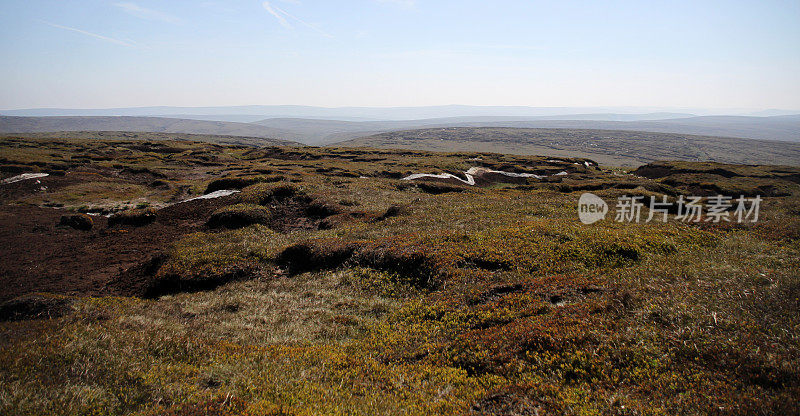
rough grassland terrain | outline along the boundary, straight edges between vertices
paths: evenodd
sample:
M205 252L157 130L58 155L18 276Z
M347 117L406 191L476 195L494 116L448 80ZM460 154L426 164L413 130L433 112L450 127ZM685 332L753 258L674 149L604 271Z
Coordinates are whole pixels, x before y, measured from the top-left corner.
M150 141L173 140L179 140L203 142L225 145L270 146L302 146L301 144L293 141L253 136L235 135L191 134L168 133L147 131L58 131L54 132L20 133L6 136L11 137L38 139L68 139L120 140L124 141L139 140Z
M253 415L763 415L800 414L800 168L685 162L653 162L630 172L560 155L518 156L471 152L452 153L354 148L252 147L183 141L30 138L0 137L0 179L38 172L49 176L0 185L0 414ZM668 222L614 223L615 198L626 195L675 199L683 195L710 195L763 196L759 223ZM588 226L577 221L577 200L586 190L604 198L613 208L607 219ZM542 180L483 172L472 187L454 179L401 180L412 173L449 173L460 177L472 167L545 176ZM193 199L229 189L219 198Z

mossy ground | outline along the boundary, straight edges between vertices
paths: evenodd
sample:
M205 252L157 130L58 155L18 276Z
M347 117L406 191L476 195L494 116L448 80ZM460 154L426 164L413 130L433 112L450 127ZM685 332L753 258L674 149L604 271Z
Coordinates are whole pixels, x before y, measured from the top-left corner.
M577 221L578 186L590 180L599 185L592 192L606 198L663 188L682 193L684 184L580 168L559 181L469 188L435 195L395 178L408 173L467 170L479 156L484 164L509 170L543 163L545 158L335 149L244 148L182 142L171 143L172 154L133 150L124 142L64 142L24 147L17 141L2 142L10 164L66 162L78 155L117 154L111 161L76 162L81 168L112 169L124 154L124 165L161 171L171 183L184 185L184 198L202 192L212 180L237 175L282 175L283 183L258 183L242 190L243 201L270 207L276 186L345 208L350 219L330 228L278 230L259 224L233 230L205 230L174 241L159 273L185 276L226 274L231 269L248 270L248 277L207 291L142 299L131 297L76 297L72 312L60 318L0 323L0 414L350 415L355 414L572 414L576 415L745 414L797 414L800 394L800 252L796 184L772 178L791 195L767 198L759 224L626 224L604 221L587 227ZM152 200L167 200L173 191L152 189ZM56 197L34 193L23 196L28 203ZM382 217L390 206L403 207L396 216Z

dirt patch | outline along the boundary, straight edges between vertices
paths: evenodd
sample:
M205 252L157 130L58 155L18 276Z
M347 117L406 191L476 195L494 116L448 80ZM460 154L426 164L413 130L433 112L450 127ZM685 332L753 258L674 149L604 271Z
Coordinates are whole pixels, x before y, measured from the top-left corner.
M704 169L694 169L680 168L664 163L660 163L656 162L642 166L633 171L633 174L652 179L657 179L676 174L704 174L721 176L725 178L731 178L740 176L744 176L742 174L726 169L720 167Z
M232 202L231 196L218 199L192 201L171 206L155 212L155 219L152 223L138 227L121 227L107 228L108 219L100 216L91 217L96 227L89 231L57 226L64 210L26 206L0 206L0 246L5 247L0 252L0 277L3 283L0 293L0 302L33 292L44 292L75 295L141 295L141 284L110 284L128 275L126 271L140 266L165 249L175 240L186 234L206 230L205 222L213 211Z
M157 252L148 259L123 271L115 278L108 283L109 292L116 293L135 294L143 297L152 287L156 286L156 276L161 267L167 262L168 256L162 252Z
M179 203L157 210L152 209L134 210L119 213L109 218L66 213L61 209L14 205L0 206L0 243L4 248L0 253L0 277L4 285L0 289L0 302L34 292L43 292L72 295L99 295L154 296L166 293L207 289L231 280L252 275L252 270L225 270L216 275L195 277L187 280L180 276L172 276L158 273L163 252L175 241L185 235L199 231L208 232L218 222L229 228L237 218L221 221L226 214L211 215L232 210L222 208L244 203L249 199L256 199L263 204L256 205L259 214L256 222L249 217L237 227L259 222L281 233L299 229L314 229L337 226L337 221L322 222L336 215L347 215L343 207L306 194L294 186L273 183L269 189L258 189L212 199L198 199ZM4 185L3 190L14 196L36 191L41 185L31 180ZM66 177L48 177L41 180L62 185L79 181L82 176L72 173ZM350 216L340 222L357 219ZM94 225L90 228L85 225L89 220Z
M322 200L311 200L305 208L305 213L308 217L316 219L321 219L326 218L330 216L342 213L342 209L335 204Z

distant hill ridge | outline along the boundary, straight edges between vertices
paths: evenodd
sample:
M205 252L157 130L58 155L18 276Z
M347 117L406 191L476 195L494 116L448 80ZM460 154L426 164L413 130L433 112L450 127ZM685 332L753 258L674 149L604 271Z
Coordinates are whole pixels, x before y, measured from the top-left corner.
M104 116L100 117L91 116L73 117L24 117L0 116L0 133L25 133L67 131L120 131L143 132L176 133L218 135L259 137L294 141L299 139L298 135L293 132L254 124L216 121L193 120L159 117Z
M301 142L305 144L320 145L391 131L440 127L492 127L594 129L626 131L640 131L774 140L800 142L800 115L758 116L690 116L680 113L648 113L634 114L612 113L585 113L581 114L530 116L466 116L400 120L354 120L284 117L263 118L257 115L240 114L208 115L152 116L58 116L38 117L0 116L0 133L15 133L58 131L131 131L266 137Z

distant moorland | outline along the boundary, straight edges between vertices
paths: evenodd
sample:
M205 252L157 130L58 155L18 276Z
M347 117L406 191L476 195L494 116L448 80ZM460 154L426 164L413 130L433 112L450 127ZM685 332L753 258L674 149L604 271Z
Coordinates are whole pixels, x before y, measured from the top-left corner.
M559 114L559 109L535 109L510 107L481 107L405 108L385 109L373 108L351 109L296 108L287 106L269 107L257 107L187 108L162 107L134 109L82 110L63 110L53 109L0 111L0 133L50 132L57 131L137 131L265 137L296 141L311 145L321 145L391 131L446 127L482 127L592 129L653 132L800 142L800 114L755 115L696 116L689 113L659 112L635 113L576 113L577 109Z
M786 142L641 132L593 130L559 129L475 128L438 128L384 133L342 142L338 145L352 147L372 147L440 151L477 151L516 154L587 157L609 166L636 166L658 160L711 161L728 163L800 165L800 144Z

